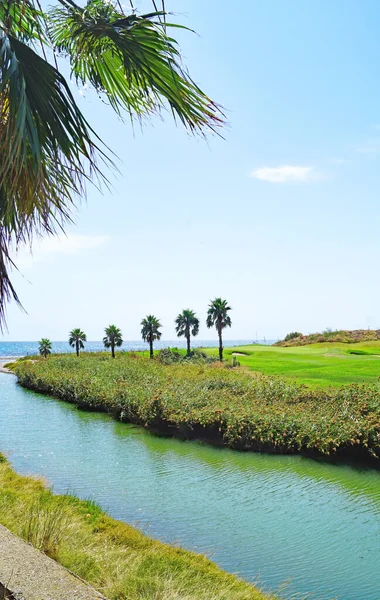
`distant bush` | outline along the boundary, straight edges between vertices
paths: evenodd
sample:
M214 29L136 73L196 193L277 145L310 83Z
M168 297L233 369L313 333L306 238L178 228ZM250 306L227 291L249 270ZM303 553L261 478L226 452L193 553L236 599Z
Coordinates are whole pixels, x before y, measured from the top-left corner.
M219 357L217 356L209 355L202 351L198 349L196 349L191 352L190 357L185 357L185 360L189 360L193 362L213 363L218 362L219 362Z
M157 355L157 359L161 364L168 365L180 362L183 358L183 357L177 349L166 348L161 350L160 350Z
M189 357L183 352L179 352L178 348L167 348L159 351L157 355L157 358L160 363L165 365L169 365L182 362L192 362L209 363L218 362L219 359L215 356L209 356L204 352L198 349L192 350Z
M332 330L328 328L321 333L315 333L307 335L303 335L296 332L289 334L281 341L274 344L276 346L296 346L328 342L331 343L343 343L352 344L360 342L372 341L376 341L380 340L380 330Z
M296 331L294 332L289 333L285 336L284 341L289 341L301 336L302 336L302 333Z

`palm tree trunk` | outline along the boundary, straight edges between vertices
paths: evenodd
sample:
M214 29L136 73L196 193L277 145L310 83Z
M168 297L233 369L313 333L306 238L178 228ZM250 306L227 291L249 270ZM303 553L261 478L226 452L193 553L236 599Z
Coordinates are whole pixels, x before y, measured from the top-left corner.
M115 347L113 343L111 346L112 358L115 358Z
M79 340L76 340L76 355L79 356Z
M153 341L151 340L149 341L150 347L150 359L153 359L154 358L153 349Z
M187 356L190 357L191 353L190 339L190 335L189 333L186 337L187 341Z
M222 330L219 326L218 330L219 344L219 358L222 363L223 360L223 351L222 334Z

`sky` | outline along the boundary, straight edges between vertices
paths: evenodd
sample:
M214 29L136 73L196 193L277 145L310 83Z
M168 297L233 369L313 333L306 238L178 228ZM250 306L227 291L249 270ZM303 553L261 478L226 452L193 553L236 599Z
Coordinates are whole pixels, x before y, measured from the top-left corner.
M224 107L228 123L221 137L193 138L172 121L169 113L152 119L141 128L122 121L90 90L72 89L89 122L118 156L118 172L108 173L112 188L101 193L91 185L75 212L75 225L67 227L67 237L37 240L32 253L22 248L15 259L20 269L13 279L27 313L23 313L14 305L9 306L7 340L66 339L69 330L80 326L91 340L102 339L104 327L112 323L120 327L126 340L140 339L140 320L151 312L161 319L163 339L175 339L174 318L184 307L194 309L201 320L199 339L212 339L216 334L205 327L207 306L214 297L225 297L231 306L232 329L225 331L225 339L279 339L292 330L309 333L326 329L380 328L379 230L380 178L380 3L376 0L242 0L233 4L224 0L166 0L167 8L175 13L173 19L195 30L197 34L180 30L178 37L185 62L193 78L208 95ZM140 0L142 11L149 0Z

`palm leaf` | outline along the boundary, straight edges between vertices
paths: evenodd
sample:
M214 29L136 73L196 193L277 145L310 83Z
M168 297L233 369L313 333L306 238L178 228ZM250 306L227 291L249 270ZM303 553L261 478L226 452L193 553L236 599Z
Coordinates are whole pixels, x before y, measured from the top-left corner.
M73 75L80 84L90 84L100 93L105 95L113 108L120 114L124 108L133 116L142 117L159 111L167 105L190 131L203 132L205 128L214 129L223 123L219 108L201 91L181 65L180 54L175 41L166 34L166 26L176 26L162 23L158 18L164 13L156 12L140 16L133 13L127 17L116 10L111 3L98 0L90 0L84 9L79 8L65 7L54 10L50 15L51 19L50 32L52 41L58 51L69 57Z
M134 8L130 14L125 14L107 0L90 0L83 9L72 0L58 0L61 7L46 13L42 11L38 0L3 0L0 4L0 328L5 324L5 306L10 299L19 300L10 279L11 260L9 250L12 244L31 243L35 235L54 232L69 220L71 208L76 198L85 195L87 181L101 182L105 179L98 166L99 159L111 164L103 152L100 141L81 113L62 74L46 57L56 62L52 50L60 52L69 58L73 76L79 84L89 83L106 98L119 115L125 110L133 117L142 118L169 108L190 131L203 133L209 129L215 130L223 121L219 108L199 89L182 65L180 53L174 39L167 35L168 28L178 26L166 23L165 3L152 0L154 12L139 16Z

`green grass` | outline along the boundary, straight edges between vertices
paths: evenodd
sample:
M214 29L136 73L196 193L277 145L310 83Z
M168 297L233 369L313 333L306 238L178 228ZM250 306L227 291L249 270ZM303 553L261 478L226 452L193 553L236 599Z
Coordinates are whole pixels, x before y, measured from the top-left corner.
M247 367L251 370L269 375L277 375L307 385L312 388L326 388L330 386L339 387L346 384L357 383L376 383L380 375L380 342L373 341L354 344L336 343L326 343L303 346L285 347L280 347L257 345L250 345L232 348L225 348L224 353L225 358L231 361L234 352L244 353L244 356L237 357L241 365ZM203 349L206 353L216 355L218 349Z
M128 525L110 518L93 502L83 501L73 496L58 496L43 487L42 481L17 475L0 453L0 523L56 560L70 570L87 581L110 600L269 600L269 596L262 593L255 587L223 571L205 557L155 541Z
M138 424L152 431L189 438L196 437L225 445L232 448L282 453L317 452L323 455L358 456L362 458L380 457L380 387L378 383L312 390L294 383L288 379L252 373L249 369L226 369L229 365L181 362L167 366L137 354L119 353L115 360L106 354L70 355L52 356L47 359L27 360L16 363L15 369L21 384L28 388L74 403L85 409L107 411L119 420ZM240 358L242 363L256 360L257 353L266 357L259 366L264 363L278 373L278 353L267 347L253 347L252 354ZM329 360L320 349L302 363L310 370L310 362L315 361L314 368L323 360ZM371 356L338 355L336 361L378 361ZM291 368L286 374L294 380L295 365L285 349L280 349L280 356L285 356ZM304 356L300 348L292 356ZM242 351L250 351L248 346Z

